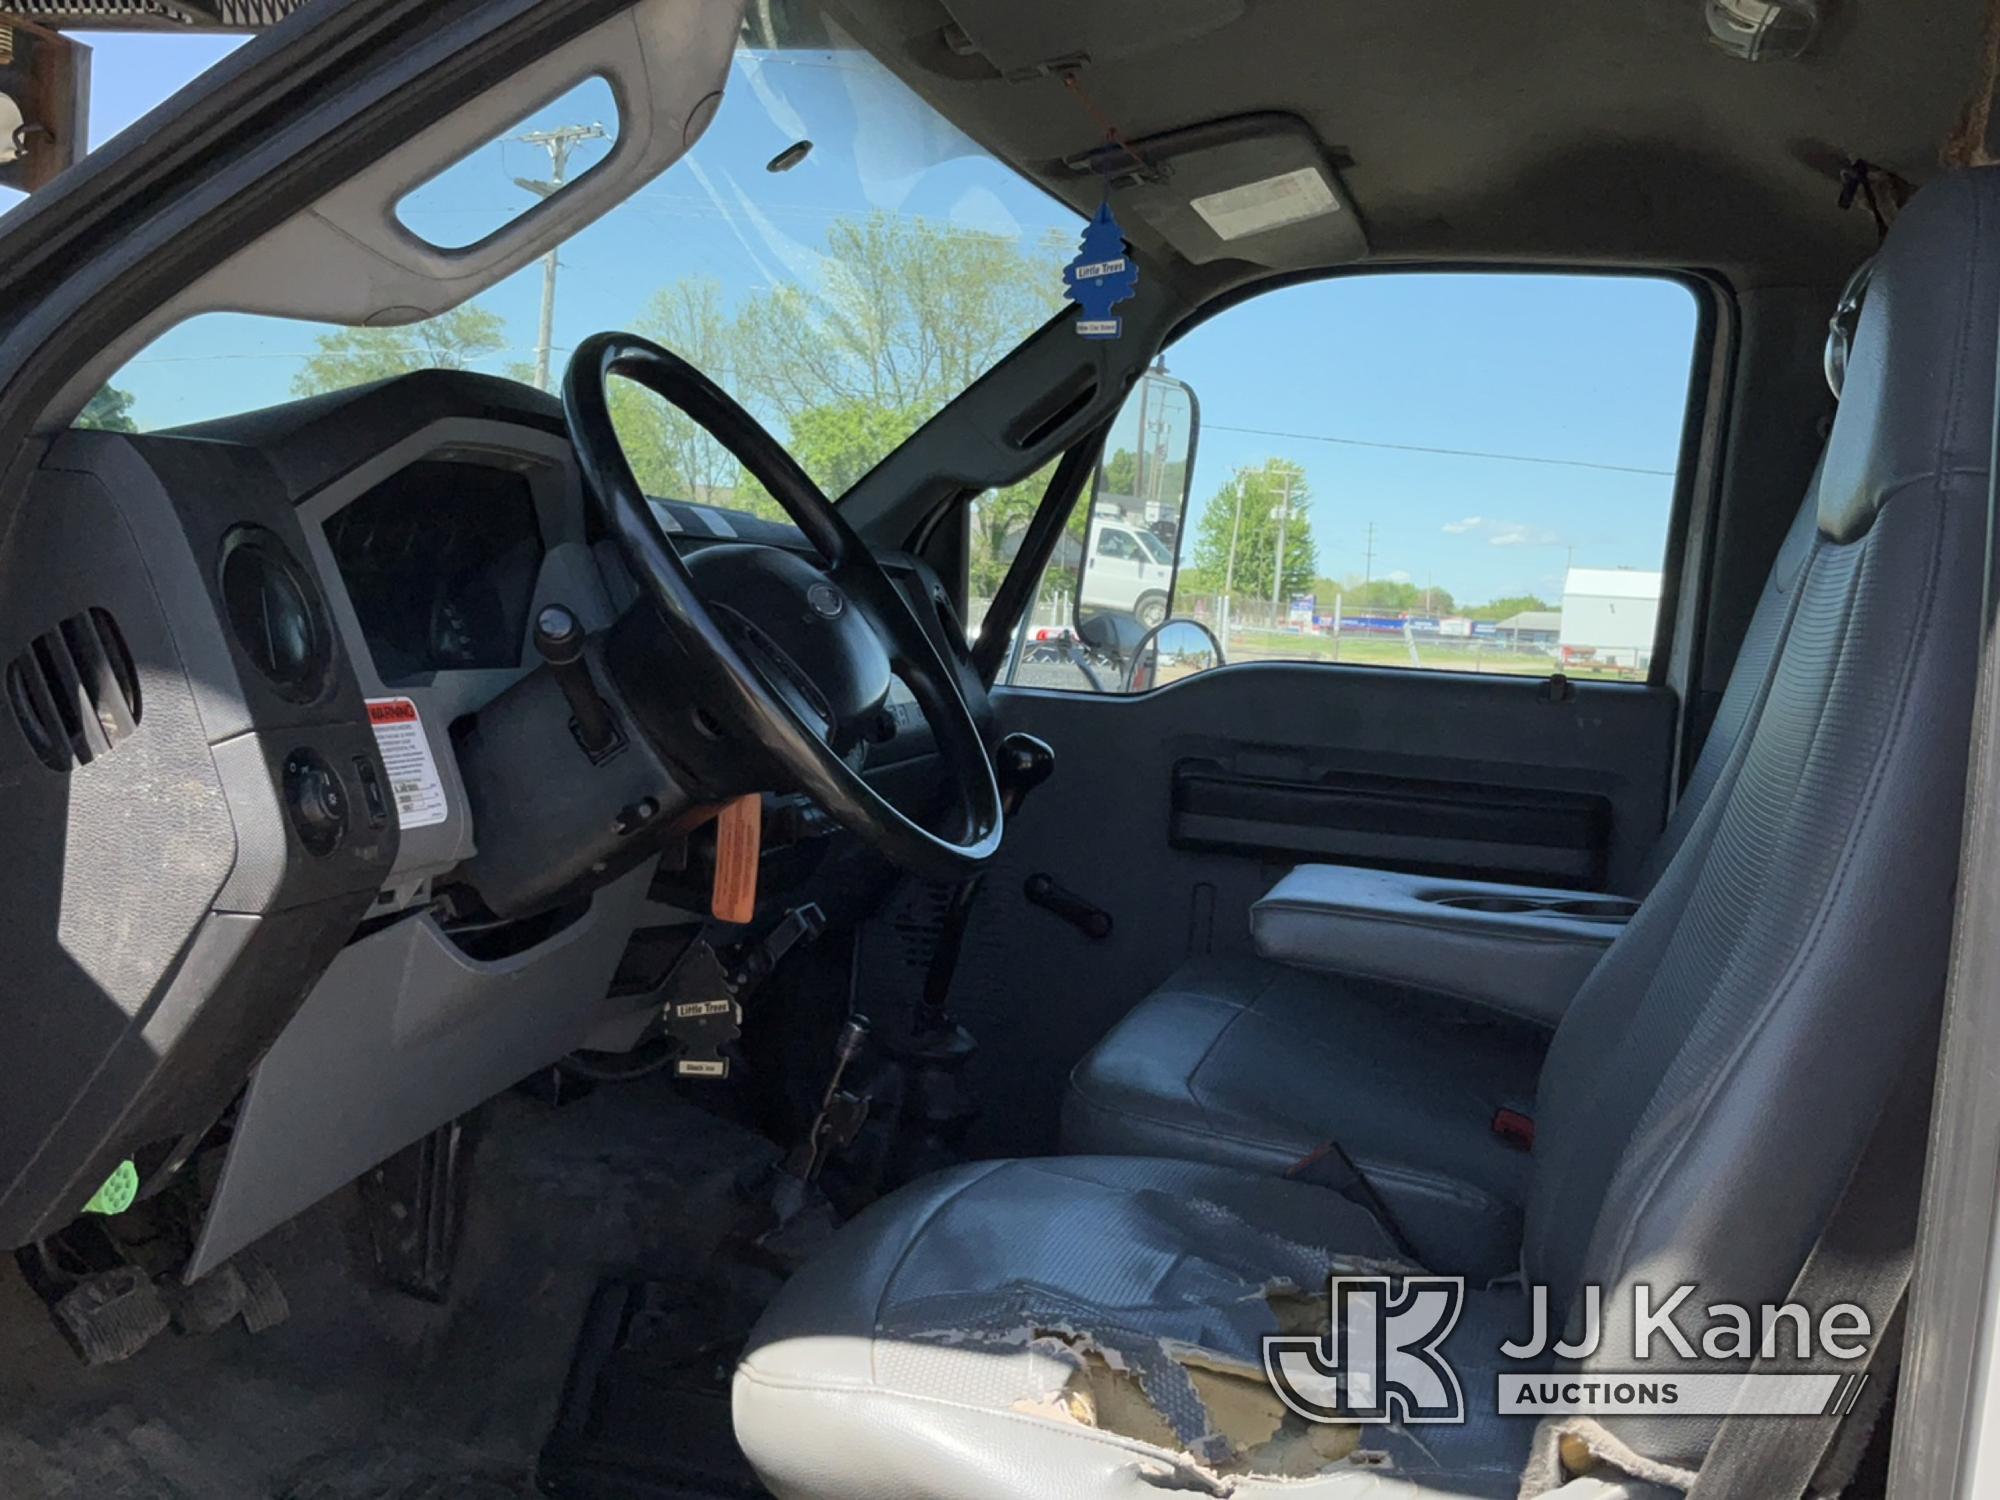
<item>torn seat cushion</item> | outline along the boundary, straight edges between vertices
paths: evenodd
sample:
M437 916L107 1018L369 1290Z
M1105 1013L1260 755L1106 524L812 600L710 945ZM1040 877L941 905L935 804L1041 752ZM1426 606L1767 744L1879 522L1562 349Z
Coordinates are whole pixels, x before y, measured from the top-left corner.
M1523 1021L1369 981L1312 974L1256 959L1192 960L1136 1008L1074 1069L1061 1123L1064 1152L1183 1157L1280 1174L1327 1141L1335 1141L1360 1165L1428 1266L1480 1281L1517 1267L1530 1155L1493 1132L1494 1113L1501 1108L1531 1109L1548 1032Z
M1491 1401L1469 1400L1466 1425L1423 1429L1420 1442L1391 1428L1323 1426L1286 1412L1261 1374L1260 1336L1323 1329L1328 1276L1381 1269L1394 1251L1367 1212L1323 1188L1202 1164L1131 1157L981 1162L925 1178L875 1205L782 1289L758 1325L736 1374L733 1404L737 1441L778 1500L1013 1500L1023 1495L1155 1497L1163 1487L1222 1494L1253 1475L1279 1475L1300 1500L1380 1494L1385 1469L1413 1496L1513 1496L1528 1455L1533 1420L1493 1416ZM1444 1350L1467 1393L1493 1388L1500 1340L1526 1332L1526 1300L1511 1291L1472 1291Z

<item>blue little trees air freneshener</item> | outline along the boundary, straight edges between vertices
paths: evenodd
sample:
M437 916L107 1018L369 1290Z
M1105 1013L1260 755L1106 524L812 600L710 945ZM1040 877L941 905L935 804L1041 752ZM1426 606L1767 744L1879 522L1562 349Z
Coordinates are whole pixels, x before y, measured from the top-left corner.
M1108 339L1119 337L1123 320L1111 315L1111 307L1134 296L1139 270L1129 255L1125 240L1107 201L1084 229L1079 255L1063 270L1068 298L1077 304L1081 313L1074 326L1079 336Z

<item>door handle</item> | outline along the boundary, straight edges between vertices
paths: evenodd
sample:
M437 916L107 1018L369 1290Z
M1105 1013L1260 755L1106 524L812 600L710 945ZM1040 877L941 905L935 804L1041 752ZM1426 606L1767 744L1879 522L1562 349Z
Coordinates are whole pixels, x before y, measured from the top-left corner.
M1050 912L1073 926L1093 940L1102 940L1110 935L1114 924L1110 914L1082 897L1062 887L1049 874L1038 873L1029 875L1024 883L1024 895L1029 902Z

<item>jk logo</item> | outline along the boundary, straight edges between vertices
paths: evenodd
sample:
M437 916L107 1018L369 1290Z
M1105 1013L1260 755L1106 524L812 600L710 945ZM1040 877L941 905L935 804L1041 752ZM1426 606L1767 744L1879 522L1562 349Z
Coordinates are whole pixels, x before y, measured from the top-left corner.
M1289 1409L1314 1422L1462 1423L1465 1419L1463 1396L1457 1377L1438 1349L1460 1317L1464 1299L1464 1278L1412 1275L1404 1277L1335 1277L1330 1282L1330 1331L1328 1336L1266 1335L1262 1341L1263 1364L1273 1389Z

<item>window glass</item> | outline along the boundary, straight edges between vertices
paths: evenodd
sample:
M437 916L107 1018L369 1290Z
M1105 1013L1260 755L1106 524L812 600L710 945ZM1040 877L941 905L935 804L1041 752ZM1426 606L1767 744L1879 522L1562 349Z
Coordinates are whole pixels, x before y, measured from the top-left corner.
M1076 252L1076 216L975 145L805 3L753 8L716 120L685 159L544 258L443 316L404 327L338 328L277 318L215 313L198 316L164 334L113 378L110 398L123 422L145 431L167 428L426 368L476 370L553 388L575 343L597 329L633 329L688 357L765 422L827 494L837 496L1063 305L1062 265ZM473 241L535 203L551 176L551 142L598 125L614 135L619 121L601 80L590 80L411 192L399 209L407 224L440 245ZM653 495L776 516L776 506L711 439L648 392L621 383L613 392L613 414L640 480ZM567 164L571 181L608 152L610 141L581 136Z
M608 82L594 76L573 87L534 116L522 118L405 195L396 206L397 217L410 230L434 246L449 250L473 245L513 223L536 205L571 187L607 156L619 133L617 103ZM521 191L513 194L494 194L493 183L509 180ZM538 129L533 125L537 117L560 119L562 124Z
M1169 350L1165 364L1200 400L1187 512L1161 520L1156 502L1138 526L1116 479L1118 438L1099 476L1086 545L1057 550L1010 670L1016 683L1056 687L1150 686L1217 659L1191 633L1176 631L1173 672L1131 660L1141 634L1118 620L1091 628L1095 613L1158 625L1157 583L1136 577L1135 554L1175 556L1169 615L1205 626L1228 664L1262 660L1642 680L1650 670L1699 312L1691 291L1675 280L1619 275L1396 273L1347 276L1271 291L1204 322ZM1134 393L1116 430L1133 428Z

